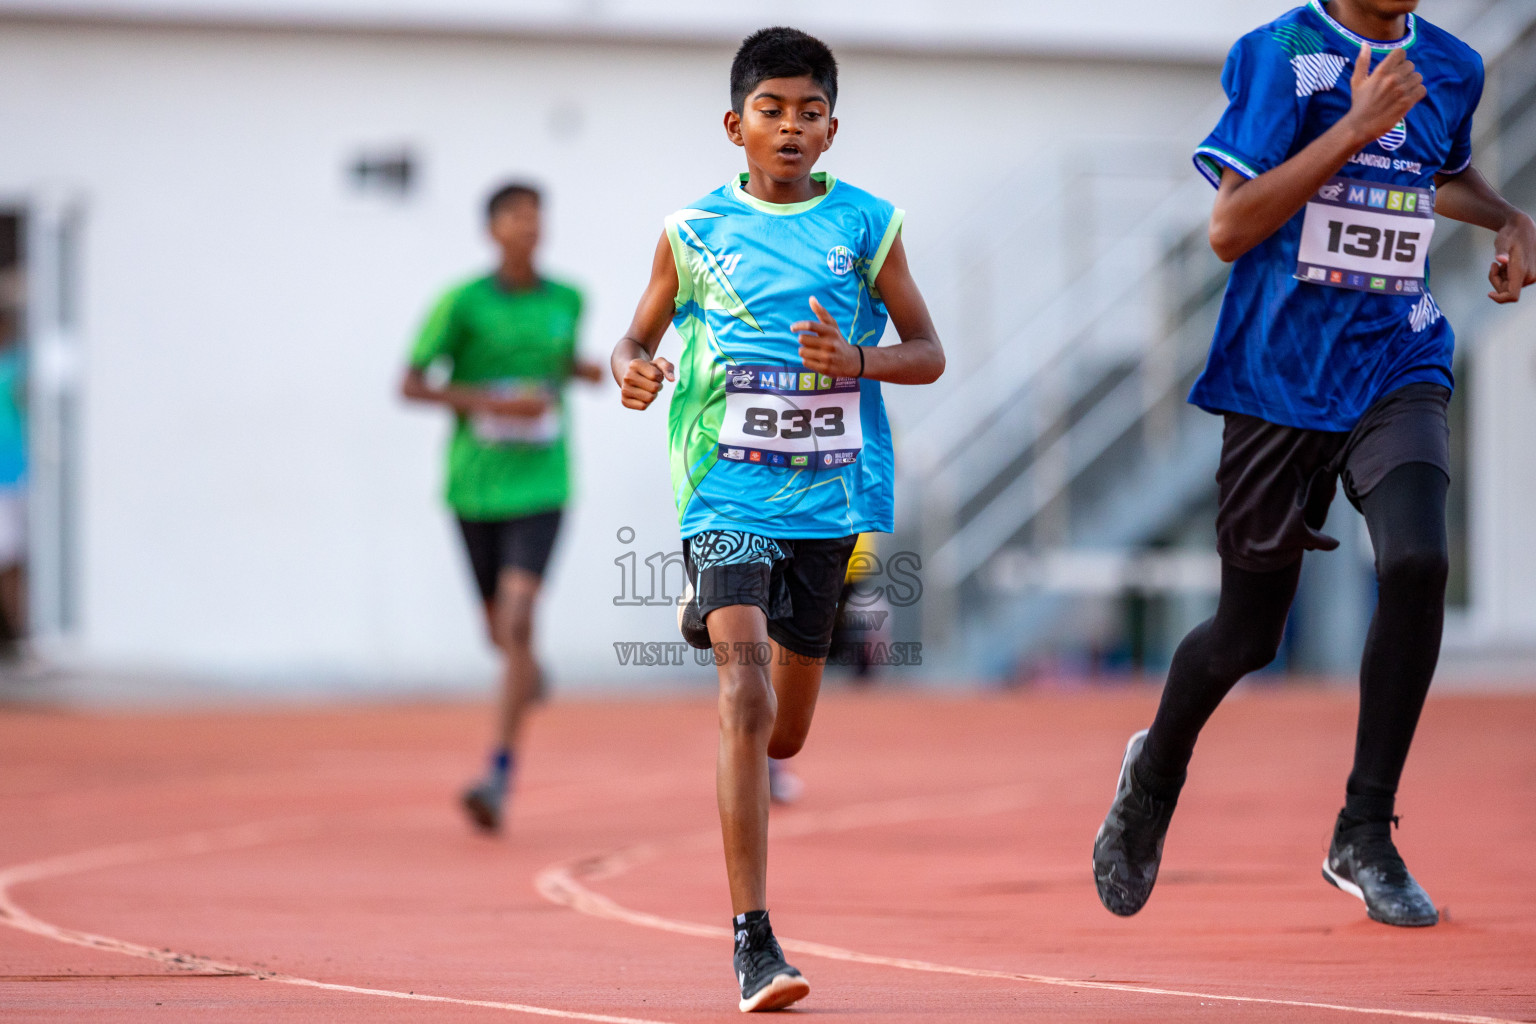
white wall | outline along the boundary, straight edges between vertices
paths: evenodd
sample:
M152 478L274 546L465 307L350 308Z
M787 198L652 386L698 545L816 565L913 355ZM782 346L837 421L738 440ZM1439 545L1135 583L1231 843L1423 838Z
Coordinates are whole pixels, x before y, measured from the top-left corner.
M0 12L61 19L129 19L170 23L303 25L489 32L539 32L570 37L648 37L730 42L763 25L792 24L827 36L832 43L859 43L916 49L979 48L993 52L1021 50L1145 56L1153 54L1219 61L1237 36L1296 5L1288 0L1103 0L1074 4L1043 0L805 0L685 0L0 0ZM1453 24L1482 0L1434 0L1428 17Z
M533 42L0 23L0 195L50 186L77 193L87 204L84 268L85 408L82 659L104 667L389 681L481 679L489 668L452 525L438 502L443 417L402 407L393 391L410 335L435 291L486 263L478 212L486 186L511 173L532 175L550 186L547 270L582 283L590 296L584 348L600 360L627 323L664 215L724 181L740 164L720 129L730 48ZM822 165L905 206L915 271L928 285L946 343L963 359L969 341L951 327L959 303L945 231L1020 200L1018 185L997 186L1058 143L1116 137L1199 140L1191 118L1220 96L1214 68L986 58L905 58L844 53L840 141ZM564 535L542 628L559 682L647 678L616 666L613 641L674 639L670 609L615 608L619 555L676 548L661 408L643 416L622 410L607 389L576 398L579 499ZM422 156L423 185L405 202L354 194L343 171L360 148L410 144ZM893 396L897 420L918 395ZM615 538L622 525L638 531L628 549Z
M1529 650L1536 648L1536 544L1532 544L1532 521L1536 503L1536 475L1531 472L1532 443L1536 430L1536 309L1522 301L1477 348L1472 363L1472 395L1469 449L1471 454L1470 529L1472 602L1468 644Z

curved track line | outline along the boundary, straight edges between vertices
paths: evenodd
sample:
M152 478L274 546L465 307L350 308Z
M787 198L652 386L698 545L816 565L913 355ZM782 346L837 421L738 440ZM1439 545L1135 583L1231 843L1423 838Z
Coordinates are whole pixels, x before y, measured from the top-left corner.
M461 998L339 984L261 970L183 952L154 948L98 934L60 927L37 918L16 904L9 890L15 885L111 867L240 848L315 835L322 831L322 819L304 817L187 834L170 838L94 849L13 866L0 870L0 923L62 943L154 961L177 970L219 976L240 976L307 988L412 1001L480 1007L538 1016L611 1024L663 1024L667 1022L572 1011L516 1003Z
M1505 1018L1369 1007L1279 998L1235 995L975 968L866 953L811 941L779 938L784 949L815 957L911 971L1018 982L1056 987L1295 1008L1461 1024L1522 1024ZM686 835L672 842L639 844L604 855L557 863L540 871L534 878L535 889L550 902L596 917L693 937L731 939L731 929L679 920L628 908L582 884L615 877L642 863L698 846L717 846L718 830ZM1015 810L1029 802L1023 787L1001 787L959 795L909 798L855 805L820 813L787 815L773 824L775 836L804 835L878 825Z

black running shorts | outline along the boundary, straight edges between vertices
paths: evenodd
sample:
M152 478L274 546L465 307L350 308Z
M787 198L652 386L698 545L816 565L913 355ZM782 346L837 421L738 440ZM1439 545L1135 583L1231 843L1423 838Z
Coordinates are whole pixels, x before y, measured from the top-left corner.
M527 516L502 520L482 521L458 520L477 587L484 601L489 602L494 599L502 569L513 568L524 570L542 578L548 563L561 521L561 510L556 509Z
M704 531L683 541L685 565L701 618L706 618L712 611L734 605L754 605L764 610L769 637L787 650L808 658L827 658L847 567L858 535L828 539L776 539L742 531Z
M1448 408L1449 389L1433 383L1414 383L1395 390L1373 403L1350 432L1327 432L1281 426L1244 414L1226 413L1222 452L1216 479L1218 485L1217 550L1224 562L1254 572L1274 571L1292 564L1307 550L1333 550L1339 542L1321 531L1341 477L1347 498L1356 506L1394 468L1409 463L1430 463L1450 476Z

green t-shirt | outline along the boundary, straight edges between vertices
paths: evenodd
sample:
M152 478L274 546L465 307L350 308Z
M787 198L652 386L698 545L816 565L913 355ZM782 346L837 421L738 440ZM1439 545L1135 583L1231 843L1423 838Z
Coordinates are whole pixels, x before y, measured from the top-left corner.
M538 418L504 418L458 417L449 447L446 500L463 519L482 521L518 517L561 508L569 498L567 418L560 395L573 370L582 297L575 288L545 279L536 288L508 291L491 275L452 288L435 306L418 336L410 357L411 366L422 370L440 359L449 363L451 384L499 388L513 393L539 389L555 399L548 415Z

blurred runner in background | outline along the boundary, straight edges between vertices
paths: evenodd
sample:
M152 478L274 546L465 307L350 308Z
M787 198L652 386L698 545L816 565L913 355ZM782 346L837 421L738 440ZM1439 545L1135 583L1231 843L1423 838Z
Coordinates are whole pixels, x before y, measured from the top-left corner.
M866 685L874 681L872 646L887 634L882 628L890 612L882 597L867 598L856 591L857 586L877 572L876 533L866 532L859 535L844 576L828 659L828 664L850 667L855 684ZM796 802L804 795L805 783L788 766L789 759L769 758L769 796L774 803L788 805Z
M19 318L7 294L11 289L0 286L0 658L11 660L21 655L26 634L26 597L25 574L27 523L26 481L27 477L26 396L26 372L19 334Z
M415 343L400 391L407 399L438 404L453 410L456 422L448 452L446 501L457 517L484 608L490 638L503 654L499 726L485 775L466 790L461 799L472 821L486 831L500 830L514 766L520 728L528 707L542 695L543 679L533 646L535 604L570 491L566 412L561 391L571 376L599 382L603 370L577 355L577 333L583 298L575 288L540 275L534 263L541 232L541 195L534 186L515 182L495 190L486 206L488 232L501 254L495 271L451 288L435 305Z
M874 681L876 662L874 656L876 644L889 641L888 621L890 616L889 604L877 586L871 594L870 578L880 573L876 534L864 533L859 536L846 573L839 601L837 619L833 634L829 663L850 668L854 683L866 686ZM862 583L865 593L859 590Z

